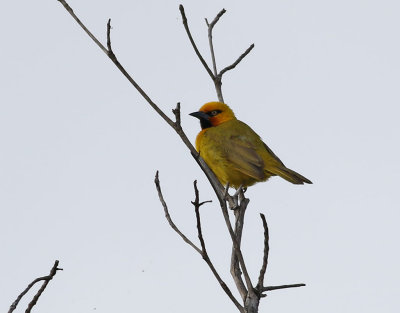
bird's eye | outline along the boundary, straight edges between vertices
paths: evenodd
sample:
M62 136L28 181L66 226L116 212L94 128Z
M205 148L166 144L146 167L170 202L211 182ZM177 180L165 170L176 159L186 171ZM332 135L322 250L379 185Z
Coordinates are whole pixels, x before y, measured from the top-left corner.
M215 116L219 113L221 112L217 110L214 110L209 113L211 116Z

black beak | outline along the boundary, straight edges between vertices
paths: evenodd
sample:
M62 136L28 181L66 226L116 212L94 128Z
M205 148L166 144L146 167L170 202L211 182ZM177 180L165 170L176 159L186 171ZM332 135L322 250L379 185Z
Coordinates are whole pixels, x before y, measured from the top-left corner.
M195 112L188 114L199 119L200 120L209 120L210 116L205 113L201 111L197 111L199 112Z

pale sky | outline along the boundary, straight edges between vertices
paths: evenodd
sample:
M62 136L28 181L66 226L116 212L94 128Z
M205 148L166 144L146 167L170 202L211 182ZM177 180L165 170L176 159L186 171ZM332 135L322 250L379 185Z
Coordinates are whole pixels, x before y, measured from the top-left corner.
M399 251L400 105L400 25L398 1L339 0L335 1L160 1L138 1L70 0L69 5L104 44L107 18L112 18L112 43L119 60L156 103L170 115L177 102L181 102L183 127L193 142L200 128L198 121L188 115L206 102L216 99L213 84L192 50L182 25L178 5L184 4L193 35L203 55L210 61L204 17L211 19L224 7L227 11L213 32L219 69L230 64L253 42L256 48L235 70L226 74L223 83L224 98L239 118L251 126L290 169L294 169L313 181L314 185L294 186L278 177L251 187L246 194L250 200L245 223L243 250L253 281L257 278L262 259L263 231L259 213L266 215L270 230L270 259L265 285L307 283L306 287L270 292L260 305L260 312L355 313L399 313L400 255ZM230 288L238 295L229 273L231 244L216 198L201 171L175 133L156 114L56 0L36 1L1 1L0 98L0 310L5 313L16 297L34 278L47 274L57 258L64 271L58 273L38 302L35 312L81 313L140 312L237 312L199 255L181 240L167 223L153 183L155 172L159 170L163 191L173 219L183 232L197 243L194 211L190 201L194 199L192 181L198 179L201 199L215 202L202 207L203 232L211 259ZM16 312L24 312L31 292Z

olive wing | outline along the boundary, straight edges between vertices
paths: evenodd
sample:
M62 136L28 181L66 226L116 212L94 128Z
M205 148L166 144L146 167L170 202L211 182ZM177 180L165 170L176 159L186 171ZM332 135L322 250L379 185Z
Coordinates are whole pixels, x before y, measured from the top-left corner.
M246 135L240 135L232 134L228 140L228 145L226 157L231 164L234 169L257 180L261 180L265 179L264 166L264 162L261 156L257 153L256 146L250 141Z

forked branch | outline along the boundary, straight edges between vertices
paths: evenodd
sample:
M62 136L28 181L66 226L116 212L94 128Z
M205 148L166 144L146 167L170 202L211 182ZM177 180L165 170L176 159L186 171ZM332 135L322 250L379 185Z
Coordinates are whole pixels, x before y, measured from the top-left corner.
M205 242L203 236L201 225L200 212L200 207L205 204L212 201L208 201L200 202L199 197L199 192L197 186L197 181L194 181L195 199L192 203L194 205L196 218L196 222L199 240L201 245L201 249L196 246L193 242L184 235L174 223L172 220L168 210L168 207L165 201L162 193L160 184L158 170L155 179L155 183L160 200L164 208L165 216L171 227L181 238L201 255L203 259L207 264L215 277L224 291L241 313L245 313L243 306L236 299L229 288L220 276L208 255L206 248Z
M30 313L32 309L36 304L42 294L46 288L48 284L53 278L56 275L57 271L62 270L61 268L58 268L59 261L57 260L56 260L51 270L50 271L49 275L37 278L30 283L23 292L20 293L20 294L10 307L8 313L10 313L14 311L17 307L20 301L27 292L37 283L41 281L44 281L42 285L35 295L30 303L29 303L25 313Z
M214 83L216 90L217 96L220 102L224 102L222 91L222 77L225 72L234 68L242 61L245 56L247 56L254 47L254 44L251 44L249 48L232 64L226 67L218 73L214 48L213 41L213 31L214 27L218 22L222 15L226 13L226 9L222 9L216 16L210 24L207 19L205 19L208 27L208 33L209 45L213 67L213 72L210 68L204 58L199 51L191 33L188 24L184 8L181 4L179 7L181 13L183 24L189 39L196 54Z

